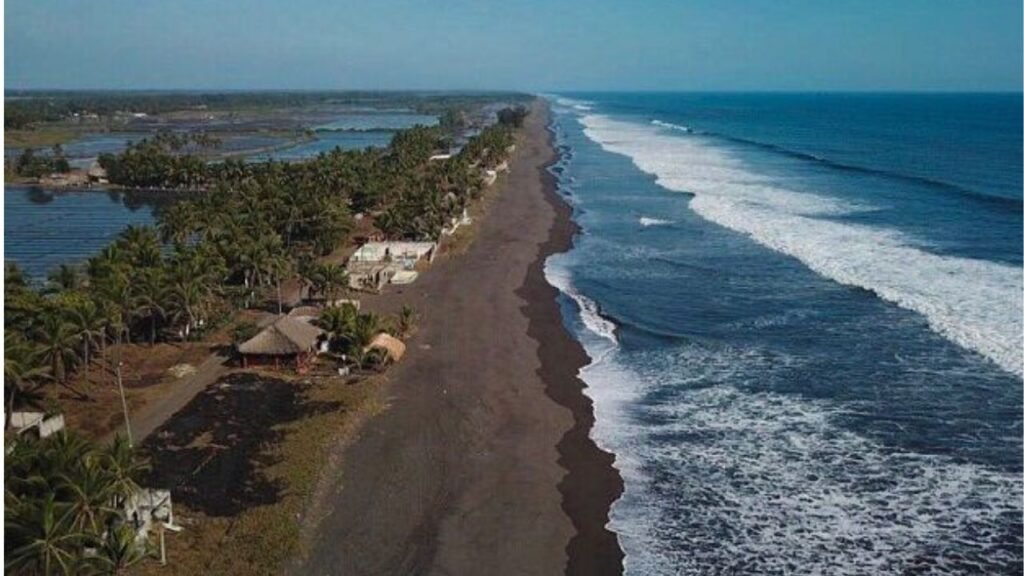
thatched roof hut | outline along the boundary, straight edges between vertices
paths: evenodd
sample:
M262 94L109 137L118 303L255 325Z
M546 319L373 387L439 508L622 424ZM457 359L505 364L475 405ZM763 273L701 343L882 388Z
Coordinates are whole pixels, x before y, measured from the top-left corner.
M391 360L395 362L399 361L404 354L407 346L400 340L386 333L382 332L375 337L366 348L365 351L373 349L378 349L384 351Z
M304 370L308 360L316 354L318 341L324 332L307 321L296 317L282 316L255 336L239 345L238 350L242 358L242 365L257 364L272 364L278 367L283 359L287 363L294 363L299 372Z
M298 306L288 312L288 316L294 318L306 321L308 322L319 318L321 311L319 307L315 306Z
M99 183L108 183L108 175L106 170L97 163L93 163L86 172L87 181Z

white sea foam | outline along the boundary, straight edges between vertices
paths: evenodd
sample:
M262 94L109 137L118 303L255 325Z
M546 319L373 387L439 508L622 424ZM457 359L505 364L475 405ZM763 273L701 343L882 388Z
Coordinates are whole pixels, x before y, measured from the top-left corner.
M640 169L654 175L661 186L695 194L690 207L708 220L746 234L767 247L798 258L815 272L838 282L871 290L880 297L925 316L933 330L964 347L979 352L1018 376L1024 374L1024 359L1021 352L1022 324L1022 268L974 259L935 255L917 247L897 231L825 220L819 217L844 215L864 208L835 198L784 189L773 180L752 171L726 150L695 138L679 138L650 125L618 121L602 115L590 114L580 117L586 135L607 150L630 157Z
M615 324L601 315L599 307L594 301L579 292L573 284L570 273L567 268L562 262L564 255L559 254L549 257L545 262L545 276L548 283L574 300L579 307L581 319L585 327L595 335L606 340L612 344L617 344L617 339L615 333Z
M672 221L668 220L646 217L640 217L639 221L641 225L645 227L654 226L667 225L672 224Z
M691 128L685 126L662 121L660 120L652 120L651 123L652 125L657 126L664 128L681 131L681 132L688 133L692 132Z
M591 436L604 448L616 454L616 465L625 480L625 495L613 506L611 526L625 549L627 574L698 574L779 573L836 575L902 573L924 557L933 563L928 573L957 573L1019 563L1014 546L1006 542L1009 519L1020 517L1021 482L1017 475L943 457L893 450L848 430L835 421L845 415L838 403L763 392L746 392L727 385L705 386L709 382L728 382L763 377L778 366L801 362L747 349L709 348L688 344L674 350L648 351L623 358L620 351L583 370L589 393L595 403L596 428ZM638 401L655 390L663 402Z
M593 108L593 104L592 102L564 97L555 97L554 101L558 105L567 108L569 108L577 112L590 112Z

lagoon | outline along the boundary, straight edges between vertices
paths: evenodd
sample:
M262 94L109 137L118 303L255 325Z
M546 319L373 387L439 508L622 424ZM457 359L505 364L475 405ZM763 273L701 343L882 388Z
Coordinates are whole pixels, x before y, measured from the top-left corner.
M83 262L106 246L128 225L146 225L155 223L155 212L170 200L143 193L111 191L54 191L32 186L5 186L4 211L5 238L4 262L16 262L33 281L43 281L48 273L62 264Z

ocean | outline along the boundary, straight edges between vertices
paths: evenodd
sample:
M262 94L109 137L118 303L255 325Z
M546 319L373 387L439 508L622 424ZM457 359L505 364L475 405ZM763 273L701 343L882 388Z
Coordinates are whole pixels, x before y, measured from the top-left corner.
M620 536L628 574L1021 574L1022 570L1022 289L1022 98L1020 94L632 94L551 95L554 136L561 159L551 169L582 230L573 249L546 261L547 279L560 290L564 320L593 360L581 373L595 404L597 444L614 453L626 490L611 512L611 528Z

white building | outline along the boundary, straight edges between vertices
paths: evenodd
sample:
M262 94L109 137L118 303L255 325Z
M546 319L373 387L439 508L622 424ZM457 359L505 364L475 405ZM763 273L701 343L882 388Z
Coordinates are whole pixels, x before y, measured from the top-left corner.
M436 242L368 242L359 248L350 258L347 264L350 288L379 291L386 283L411 283L416 277L415 267L419 261L425 259L429 262L433 260L437 247Z

